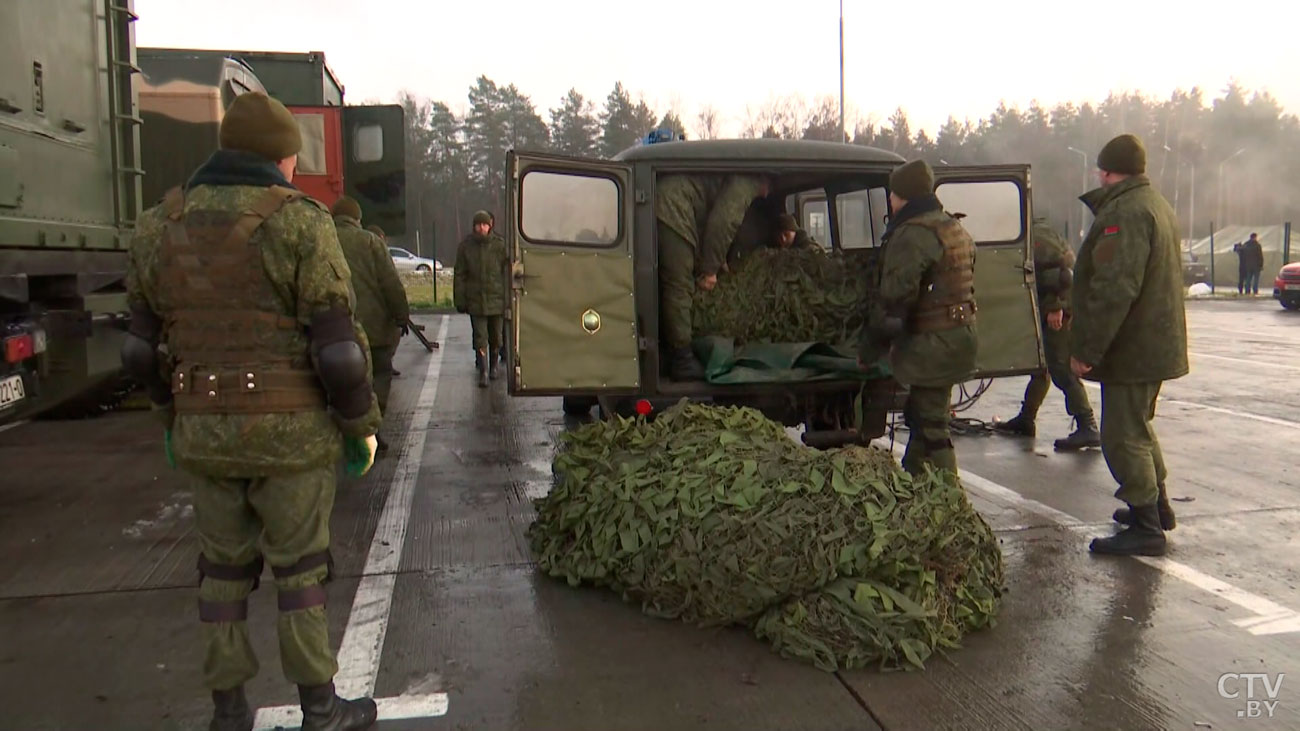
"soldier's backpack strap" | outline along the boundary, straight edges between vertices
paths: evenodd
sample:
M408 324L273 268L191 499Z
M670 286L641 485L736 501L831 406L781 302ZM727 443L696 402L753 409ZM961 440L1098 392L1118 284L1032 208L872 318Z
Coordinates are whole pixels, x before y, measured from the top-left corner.
M303 192L280 186L270 186L264 195L243 211L239 219L231 229L224 246L245 246L255 231L269 218L290 202L307 197Z

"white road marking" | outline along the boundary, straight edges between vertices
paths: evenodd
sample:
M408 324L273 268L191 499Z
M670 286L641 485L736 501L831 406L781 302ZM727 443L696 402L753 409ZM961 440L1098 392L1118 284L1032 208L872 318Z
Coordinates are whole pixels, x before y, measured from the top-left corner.
M1160 396L1158 401L1175 405L1204 410L1212 412L1293 429L1300 429L1300 422L1236 411L1230 409ZM1091 381L1081 381L1087 387L1100 391L1101 385Z
M1197 352L1189 353L1195 358L1206 358L1249 365L1252 366L1282 369L1290 371L1300 372L1300 366L1266 362L1257 360L1240 358Z
M378 721L434 717L445 715L449 707L449 697L444 693L437 694L402 696L375 699L378 709ZM257 731L272 731L283 728L299 728L302 723L302 712L298 706L278 706L258 710L254 726Z
M1206 592L1212 594L1253 613L1250 617L1233 620L1235 626L1245 629L1254 635L1267 635L1300 632L1300 612L1291 609L1222 581L1184 564L1162 557L1150 557L1134 556L1137 560ZM1086 522L1038 501L1028 498L1009 488L975 474L964 468L959 468L962 484L969 489L982 493L995 500L1000 500L1045 517L1066 528L1079 533L1086 527ZM896 443L892 451L901 458L905 451L905 444Z
M427 371L397 467L394 472L384 508L375 531L338 654L339 671L335 678L336 690L341 697L350 698L373 695L392 604L393 589L404 546L414 492L427 436L426 427L430 421L436 397L449 320L443 315L436 340L443 345L429 355ZM389 716L393 718L410 718L446 714L448 704L446 693L378 699L382 713L413 713L422 709L430 712L413 715ZM257 728L275 728L275 724L292 725L283 721L271 721L287 713L300 712L295 706L258 709Z
M0 426L0 433L3 433L7 431L26 424L28 423L28 420L20 420L6 425Z

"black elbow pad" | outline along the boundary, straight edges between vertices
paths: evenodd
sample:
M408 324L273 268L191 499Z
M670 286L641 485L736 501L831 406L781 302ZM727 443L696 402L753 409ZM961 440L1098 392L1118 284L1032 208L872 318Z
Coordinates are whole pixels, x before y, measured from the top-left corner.
M317 372L328 395L331 404L345 419L354 419L364 415L371 405L372 390L367 380L369 365L353 330L350 316L344 309L332 309L312 317L311 338Z

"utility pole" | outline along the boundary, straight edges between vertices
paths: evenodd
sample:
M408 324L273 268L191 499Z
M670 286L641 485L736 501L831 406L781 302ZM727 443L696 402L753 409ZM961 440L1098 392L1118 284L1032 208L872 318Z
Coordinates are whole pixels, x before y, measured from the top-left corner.
M840 141L844 142L846 138L844 101L844 30L843 7L843 0L840 0L839 7L839 35L840 69L839 120Z

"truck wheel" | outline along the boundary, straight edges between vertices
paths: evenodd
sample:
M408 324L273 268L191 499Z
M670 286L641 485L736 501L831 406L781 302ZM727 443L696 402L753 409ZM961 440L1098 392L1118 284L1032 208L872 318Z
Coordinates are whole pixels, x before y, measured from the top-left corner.
M589 414L591 409L597 402L596 398L590 397L563 397L562 402L562 408L564 413L572 416L585 416Z

